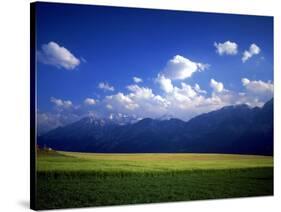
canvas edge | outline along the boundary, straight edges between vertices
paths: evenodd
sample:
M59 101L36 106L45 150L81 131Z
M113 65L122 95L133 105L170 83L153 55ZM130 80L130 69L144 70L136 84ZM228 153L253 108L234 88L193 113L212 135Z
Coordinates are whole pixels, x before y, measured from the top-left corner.
M36 95L36 63L35 61L36 53L36 4L37 3L34 2L30 3L30 209L36 210L36 175Z
M206 10L196 10L184 8L167 8L144 6L118 5L118 3L112 4L108 4L105 2L98 4L98 2L78 2L80 1L74 2L70 2L66 0L62 1L39 1L41 0L35 2L39 4L60 5L67 5L86 6L104 7L119 8L135 9L150 10L164 11L179 12L187 12L198 13L209 14L228 15L248 16L267 17L274 17L274 15L265 15L248 13L236 12L222 12Z
M57 4L66 6L70 5L85 6L101 7L120 8L136 9L145 10L158 10L163 11L184 12L195 13L210 14L229 15L244 16L248 16L267 17L272 19L273 26L272 30L273 42L273 56L274 54L274 29L275 15L262 15L250 14L234 13L214 12L180 9L164 9L160 8L138 7L128 6L108 5L105 3L101 5L92 3L66 2L58 2L39 1L35 2L31 2L30 5L30 209L37 211L41 209L37 209L36 186L36 171L37 135L37 129L36 115L37 103L36 80L36 16L36 4L52 4L57 5ZM203 201L231 199L238 199L235 197L228 198L206 199L199 200L185 201L162 202L127 204L112 205L100 206L76 207L72 208L58 208L48 209L46 210L63 209L72 209L95 208L99 208L119 206L141 205L154 204L159 204L183 202ZM259 197L274 196L274 174L273 176L273 194L269 195L246 197L237 197L240 198L248 198ZM274 80L274 68L273 70L273 82ZM275 142L273 138L273 146ZM273 153L273 160L274 158L274 151ZM275 122L273 119L273 124ZM273 147L273 151L275 150ZM274 165L273 168L274 171Z

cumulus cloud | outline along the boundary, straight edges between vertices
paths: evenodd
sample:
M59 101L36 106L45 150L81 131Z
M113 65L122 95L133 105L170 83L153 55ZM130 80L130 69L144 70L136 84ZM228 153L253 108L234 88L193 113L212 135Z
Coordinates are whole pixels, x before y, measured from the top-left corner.
M175 87L173 93L173 94L176 99L181 101L184 100L188 99L193 98L197 95L196 91L189 85L185 83L182 82L181 84L181 88Z
M147 98L153 97L153 93L151 89L146 87L141 87L135 84L133 85L131 85L127 86L127 89L132 92L130 96L134 97Z
M243 54L242 61L244 63L252 57L252 56L257 55L259 54L261 50L260 47L253 43L253 44L250 45L249 50L245 50Z
M136 83L140 83L144 81L140 78L138 77L133 77L133 81Z
M163 95L158 95L153 92L152 89L145 87L141 87L135 84L127 86L129 93L125 94L120 92L114 95L107 96L103 104L107 106L107 105L111 105L111 112L120 113L140 117L147 117L156 118L168 114L176 118L187 120L199 114L213 110L221 107L228 104L221 99L217 95L213 95L210 97L205 96L207 92L201 89L197 83L193 86L183 82L181 82L179 86L172 86L168 92L164 92ZM228 98L224 97L225 101ZM220 94L221 96L224 94Z
M193 88L197 93L206 94L207 94L207 91L201 89L201 87L196 83Z
M272 82L266 82L259 80L258 81L254 80L252 81L246 78L242 78L241 80L242 84L246 89L248 93L257 97L262 100L267 100L271 98L272 98L273 94L274 87Z
M106 107L107 109L112 110L113 108L114 107L110 104L107 104Z
M250 80L246 78L242 78L241 81L243 85L244 86L248 85L250 82Z
M245 87L244 92L239 92L231 91L225 88L223 83L215 80L216 79L210 79L210 85L214 92L209 93L201 88L198 83L191 85L181 81L177 86L173 84L171 80L160 73L155 80L164 92L160 95L155 94L151 88L147 87L142 87L137 84L128 85L127 87L128 93L124 92L117 92L119 93L106 97L100 104L107 108L109 113L120 113L143 118L146 117L157 118L167 114L183 120L188 120L197 115L215 110L228 105L247 104L252 107L257 106L261 106L268 100L268 96L266 97L259 92L250 92L251 87ZM242 79L245 86L252 82L247 79Z
M145 117L156 118L169 114L172 117L181 119L186 121L200 114L216 110L228 105L247 104L252 107L261 106L273 96L273 83L269 81L265 82L260 80L250 80L242 77L241 81L243 86L243 90L239 92L229 90L224 87L224 84L213 79L210 80L210 85L214 91L209 93L201 88L199 84L190 85L184 82L174 85L168 80L167 85L162 88L165 92L160 95L156 94L151 88L133 84L126 86L128 92L118 92L112 95L109 95L98 101L94 99L88 98L84 100L84 104L77 106L73 105L71 101L59 99L52 97L51 100L56 107L54 111L49 113L38 113L38 124L41 133L45 129L50 129L67 124L80 119L84 116L92 114L98 117L109 117L116 114L122 114L140 119ZM87 105L95 105L95 109L90 111ZM159 82L160 88L164 85ZM163 77L164 82L168 79ZM161 79L161 75L157 76Z
M84 104L89 105L95 105L97 103L95 99L91 98L87 98L84 100Z
M158 76L156 80L157 83L159 83L160 87L164 92L168 93L173 91L173 85L171 79L167 78L163 75L162 74L158 74Z
M210 86L213 90L215 92L219 93L223 91L224 90L224 86L222 82L219 82L213 79L211 79L210 82Z
M194 86L194 90L198 93L205 94L207 94L207 91L201 89L201 86L200 88L199 84L196 83Z
M55 129L55 128L69 124L79 120L84 116L78 113L78 111L72 111L66 110L68 111L59 111L41 112L37 112L37 131L38 135L44 134L50 130Z
M48 113L44 113L38 112L37 115L37 131L38 135L40 135L50 130L51 129L53 129L62 125L62 124L59 119L59 114Z
M173 92L166 94L163 98L167 103L167 112L173 116L184 120L188 120L193 117L202 113L208 112L213 110L218 109L226 105L230 104L230 100L226 97L226 92L218 92L220 93L215 92L210 96L206 96L207 92L200 88L199 84L196 84L193 86L182 82L179 87L174 86Z
M39 61L45 64L52 65L58 68L63 68L68 70L72 70L76 68L80 63L80 60L73 55L69 50L62 46L61 46L55 42L52 41L47 44L43 44L41 50L37 51L37 57Z
M204 70L209 67L208 65L192 61L177 54L169 61L164 69L159 73L155 79L156 83L163 92L159 94L155 93L158 89L154 90L146 86L141 86L142 79L138 77L133 77L134 84L126 86L126 90L122 90L122 92L115 91L114 87L106 82L100 82L97 87L105 91L111 91L111 94L97 100L92 98L87 98L78 106L72 104L71 100L64 100L53 97L49 100L55 105L53 112L47 113L38 113L39 125L49 129L53 127L67 124L80 119L84 116L91 114L100 117L112 117L116 114L122 114L135 117L139 119L147 117L156 118L169 114L173 117L187 121L197 115L215 110L227 105L246 104L250 106L261 106L273 96L273 83L269 81L265 82L260 80L250 80L246 78L241 79L243 90L239 92L233 91L226 89L224 83L211 78L209 84L212 89L210 92L202 89L198 83L192 84L181 81L192 76L193 73ZM254 47L250 47L249 51L252 54L258 54L259 50ZM235 50L220 50L221 52L217 54L235 54L230 52ZM88 107L91 105L96 105L93 107Z
M61 126L72 123L79 120L86 115L87 112L82 109L82 108L78 106L74 106L71 102L71 105L69 100L66 101L54 98L53 97L53 102L55 106L55 107L52 111L42 112L38 110L37 113L37 131L38 135L48 132L48 131Z
M116 108L114 109L123 111L124 109L133 110L139 107L139 105L132 100L128 95L125 95L121 92L118 93L114 95L108 96L107 96L105 100L108 109Z
M147 117L154 117L163 113L163 110L165 110L165 100L160 96L153 93L152 89L145 87L141 87L135 84L127 86L129 93L125 94L121 92L114 95L108 96L103 100L103 104L107 105L111 105L115 112L143 117L143 115Z
M51 97L50 100L56 107L63 108L68 109L66 108L71 108L73 106L71 101L70 100L66 100L58 99L54 97Z
M238 45L234 42L228 41L223 42L225 43L216 43L215 41L214 45L216 48L216 52L220 55L236 55L238 52Z
M168 62L163 70L163 73L162 73L165 77L170 79L173 80L183 80L192 76L193 73L207 69L210 66L207 64L205 64L192 61L191 60L180 55L176 55L170 60Z
M112 86L106 82L101 82L98 84L98 88L99 88L105 91L114 91L115 90L113 86Z

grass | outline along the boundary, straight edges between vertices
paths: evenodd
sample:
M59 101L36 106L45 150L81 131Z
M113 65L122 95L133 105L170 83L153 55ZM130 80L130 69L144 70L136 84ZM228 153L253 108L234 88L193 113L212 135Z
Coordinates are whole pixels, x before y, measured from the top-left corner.
M52 151L50 152L39 152L37 155L37 209L44 209L82 207L127 204L161 202L195 200L220 198L243 197L267 195L273 195L273 158L265 156L235 155L211 154L105 154L58 152Z

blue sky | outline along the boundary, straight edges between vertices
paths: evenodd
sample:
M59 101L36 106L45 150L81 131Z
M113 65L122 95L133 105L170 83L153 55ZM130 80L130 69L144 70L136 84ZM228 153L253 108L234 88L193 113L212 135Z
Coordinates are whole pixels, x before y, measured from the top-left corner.
M216 14L157 10L63 4L37 3L36 13L37 63L38 124L47 129L51 127L67 124L89 114L100 116L108 116L115 114L134 116L141 118L148 117L156 118L168 114L180 119L187 120L199 114L220 108L226 105L246 103L250 106L260 106L273 96L273 17ZM133 77L141 78L134 81Z

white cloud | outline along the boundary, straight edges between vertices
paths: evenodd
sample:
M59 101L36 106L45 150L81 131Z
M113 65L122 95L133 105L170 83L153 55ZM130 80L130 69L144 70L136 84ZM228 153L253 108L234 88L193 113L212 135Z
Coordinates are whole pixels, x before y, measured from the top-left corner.
M151 89L146 87L141 87L135 84L127 86L129 93L127 94L120 92L114 95L108 96L102 101L106 105L110 104L114 109L115 113L121 113L131 115L136 115L139 117L143 117L143 115L146 117L156 117L160 114L162 114L165 109L165 99L158 95L155 95Z
M250 82L250 80L246 78L242 78L241 81L243 85L243 86L247 86Z
M222 82L219 82L213 79L211 79L210 82L210 87L213 88L214 92L220 93L221 92L224 90L224 86Z
M81 105L75 105L69 100L64 100L53 97L51 97L50 100L53 103L55 107L50 111L46 112L42 112L38 109L37 113L38 133L41 134L46 132L57 127L72 123L79 120L85 116L88 112Z
M199 84L196 83L194 87L193 87L196 92L198 93L207 94L207 91L201 89L201 86L200 88Z
M200 86L195 84L193 87L185 83L181 83L180 87L175 86L173 92L167 94L163 97L167 102L168 107L167 108L168 113L177 118L183 119L184 120L188 120L193 117L197 115L217 109L229 104L229 101L226 96L226 92L219 92L221 93L214 92L210 97L206 96L207 92L201 89Z
M221 108L222 107L227 105L236 104L238 98L235 92L231 92L225 89L222 82L218 82L213 79L211 81L214 87L214 92L208 96L206 91L202 90L198 83L193 86L181 81L180 86L170 86L169 92L164 92L163 95L158 95L153 92L151 88L145 87L141 87L136 84L127 86L129 93L127 94L121 92L111 96L107 96L103 102L104 106L111 105L110 109L111 113L120 113L138 117L146 117L157 118L162 116L168 114L176 118L179 118L183 120L188 120L193 117L200 114ZM245 100L241 100L242 104ZM163 85L159 84L160 88Z
M133 81L136 83L140 83L144 81L140 78L138 77L133 77Z
M133 110L138 107L140 106L132 100L128 95L125 95L121 92L120 92L116 94L111 96L107 96L105 100L108 109L110 109L114 108L119 111L123 111L124 109Z
M94 105L98 102L94 99L92 98L87 98L84 100L84 104L89 105Z
M63 68L68 70L72 70L76 68L80 63L80 60L73 55L69 50L62 46L60 46L55 42L52 41L47 44L43 44L41 50L37 51L37 56L39 61L45 64L52 65L58 68Z
M258 55L259 54L261 50L260 47L253 43L249 48L249 50L245 50L243 54L242 61L244 63L253 56L256 55Z
M114 87L110 85L106 82L101 82L98 84L98 88L99 88L105 91L114 91Z
M107 109L112 110L113 108L114 107L110 104L107 104L106 107Z
M244 89L238 92L225 89L224 84L213 79L210 80L210 85L213 89L213 92L207 93L207 91L201 89L199 84L190 85L181 81L177 86L170 84L169 92L163 92L162 95L157 95L150 87L143 87L136 84L126 86L128 92L118 92L115 94L107 96L99 101L89 98L85 99L83 104L79 106L72 105L72 101L59 99L52 97L51 100L56 106L55 110L51 113L40 113L38 117L41 133L45 129L50 129L59 126L67 124L80 119L88 114L94 114L98 117L109 117L113 114L121 114L138 118L143 118L147 117L154 118L158 118L164 115L169 115L186 121L200 114L216 110L228 105L247 104L252 107L257 106L261 106L273 96L273 83L269 81L265 82L260 80L254 81L242 77L241 81ZM95 110L89 111L89 107L87 107L87 103L95 103ZM168 80L164 76L163 80ZM164 85L159 84L160 87Z
M174 86L173 94L176 99L180 101L188 100L195 97L197 94L195 90L189 85L185 83L182 82L181 84L181 88L175 87Z
M216 48L216 52L220 55L236 55L238 52L238 45L234 42L228 41L223 42L225 43L216 43L215 41L214 45Z
M42 113L38 112L37 115L37 130L39 135L44 133L51 129L58 127L62 125L59 119L59 114L46 113Z
M170 79L173 80L183 80L192 76L192 74L198 71L202 71L208 68L210 66L207 64L205 64L191 61L191 60L180 55L176 55L170 60L168 62L163 70L163 73L162 73L165 77Z
M127 86L127 89L132 92L129 96L135 98L139 98L146 99L154 97L154 95L151 89L146 87L141 87L135 84L136 85L131 85Z
M254 80L252 81L246 78L242 78L241 81L243 85L246 89L248 93L257 97L262 100L267 100L271 98L272 98L273 94L274 87L272 82L271 84L270 80L269 82L266 82L259 80L258 81Z
M191 101L189 100L193 99L201 94L206 94L207 92L201 89L199 85L195 84L193 87L183 82L180 83L180 87L174 86L173 85L170 79L164 77L163 75L159 74L156 80L159 84L161 89L165 91L165 93L163 99L169 101L166 101L167 105L177 104L180 102Z
M270 82L256 81L252 81L246 78L240 79L245 89L240 92L236 92L225 89L223 82L216 81L215 79L211 79L209 85L214 90L208 93L206 90L201 89L200 85L196 83L193 86L182 81L172 81L175 80L183 80L191 77L193 73L204 70L209 66L202 63L194 62L177 54L169 61L163 71L157 75L155 81L164 92L159 95L149 87L141 86L142 79L138 77L133 77L134 84L128 85L126 91L113 93L112 95L108 95L102 99L98 100L91 98L86 98L82 104L78 107L74 106L70 100L63 100L52 97L51 101L55 106L55 113L45 114L40 114L41 123L49 123L50 126L59 126L77 119L92 113L100 117L110 117L116 114L123 114L140 118L150 117L157 118L168 114L176 118L187 120L197 115L215 110L227 105L243 104L247 104L251 106L260 106L271 97L273 96L273 84ZM215 44L219 55L227 54L228 55L237 54L237 50L238 46L230 48L232 42L228 41L222 44ZM116 89L106 82L100 82L97 86L104 91L113 91ZM254 55L259 53L260 50L251 45L249 52ZM94 110L90 111L88 105L95 105Z
M251 43L250 49L250 53L253 54L259 54L260 53L260 49L257 45L253 43L252 45Z
M79 120L83 117L80 113L80 111L70 110L55 110L57 111L45 112L37 112L37 127L38 133L39 135L49 131L50 130L54 129L60 126L63 126L67 124L72 123Z
M167 93L172 92L173 90L173 85L171 79L167 78L163 75L162 74L158 74L158 76L156 80L157 83L159 83L161 89Z
M170 92L165 92L163 96L157 95L153 93L152 89L145 87L141 87L137 85L130 85L126 88L131 92L127 94L119 93L115 95L107 97L106 103L109 103L114 106L114 111L122 113L131 115L135 115L139 117L149 117L156 118L164 115L169 114L176 118L187 120L203 112L207 112L213 109L218 108L224 104L218 104L212 96L212 99L205 97L199 93L203 92L205 96L205 91L201 90L199 85L196 85L193 87L185 83L181 82L179 87L175 86L171 88ZM135 107L131 107L132 104Z
M51 97L50 100L56 107L63 108L71 108L73 106L71 101L70 100L66 100L58 99L54 97Z

